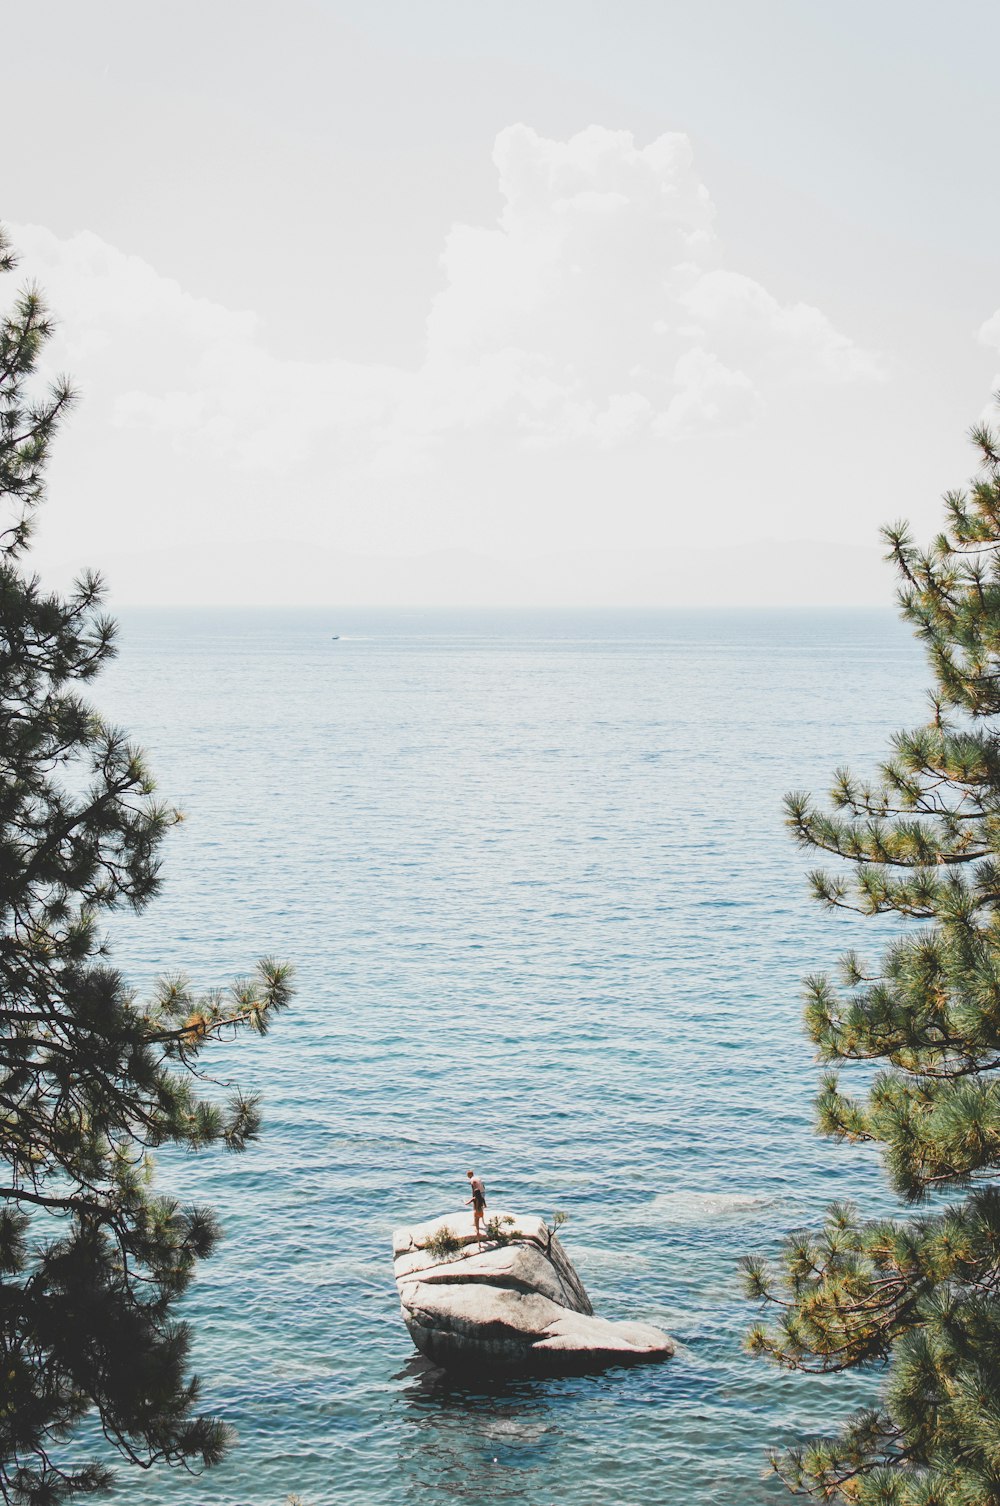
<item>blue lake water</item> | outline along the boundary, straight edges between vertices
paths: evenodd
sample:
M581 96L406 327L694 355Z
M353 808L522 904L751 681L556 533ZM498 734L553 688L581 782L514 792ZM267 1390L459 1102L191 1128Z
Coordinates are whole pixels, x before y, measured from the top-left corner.
M217 1061L265 1096L265 1136L244 1155L163 1159L162 1183L219 1209L227 1237L187 1300L207 1403L238 1429L239 1447L206 1477L122 1471L122 1496L131 1502L277 1506L294 1491L310 1506L442 1506L442 1502L738 1506L788 1499L763 1473L765 1447L846 1414L864 1393L858 1380L785 1377L740 1352L752 1311L741 1299L736 1262L846 1195L875 1212L888 1203L874 1158L815 1137L810 1120L818 1072L800 1030L800 978L851 946L878 948L875 924L822 913L805 894L809 859L785 835L780 798L789 788L827 789L837 764L871 771L897 727L924 720L927 674L919 648L891 613L446 613L313 610L123 613L120 657L92 695L147 748L162 790L188 817L168 838L163 892L143 917L111 920L115 958L139 987L174 970L215 986L270 952L296 964L297 998L267 1039L224 1048ZM391 1277L392 1226L459 1208L471 1164L483 1175L493 1207L570 1216L562 1238L602 1315L652 1319L677 1337L680 1353L666 1366L470 1390L415 1363Z

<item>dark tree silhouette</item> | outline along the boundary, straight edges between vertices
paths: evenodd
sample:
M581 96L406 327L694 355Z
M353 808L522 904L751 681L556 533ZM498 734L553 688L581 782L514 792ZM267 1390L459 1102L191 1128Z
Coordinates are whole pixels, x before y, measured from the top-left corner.
M111 964L97 925L105 911L144 907L156 892L160 843L177 814L157 800L140 752L89 708L79 691L114 654L114 624L101 613L100 579L87 576L67 599L47 592L22 567L52 439L73 398L68 382L38 392L37 362L52 328L39 292L28 288L0 323L0 1155L0 1493L17 1506L44 1506L111 1483L107 1467L73 1459L73 1435L87 1416L126 1460L145 1467L158 1460L196 1468L216 1462L227 1445L222 1422L200 1414L198 1381L187 1372L188 1332L174 1312L198 1261L210 1253L218 1233L210 1210L182 1207L152 1190L150 1152L162 1145L243 1147L259 1130L256 1103L238 1091L225 1101L206 1087L201 1056L220 1037L248 1028L261 1033L288 998L287 970L268 960L226 992L196 997L181 979L163 984L151 999L140 1002ZM0 235L0 271L15 266L8 242Z
M916 1205L933 1192L962 1192L962 1198L908 1219L863 1221L851 1206L832 1207L822 1233L791 1235L776 1269L757 1259L746 1262L750 1293L777 1312L777 1324L752 1331L750 1346L788 1368L826 1372L868 1366L885 1371L880 1404L856 1416L838 1437L812 1440L772 1460L792 1489L821 1498L883 1506L996 1506L1000 1501L1000 979L1000 458L999 440L987 425L972 430L982 466L967 491L946 494L947 527L925 554L915 549L903 525L884 531L899 575L901 610L926 645L936 680L930 723L894 738L892 754L873 785L838 772L828 811L801 794L788 797L789 824L799 841L854 866L811 876L820 902L870 915L896 914L910 923L873 967L852 953L843 959L839 984L824 976L807 979L807 1028L824 1062L882 1062L864 1098L845 1095L834 1073L827 1078L818 1103L820 1130L839 1139L878 1145L894 1190Z

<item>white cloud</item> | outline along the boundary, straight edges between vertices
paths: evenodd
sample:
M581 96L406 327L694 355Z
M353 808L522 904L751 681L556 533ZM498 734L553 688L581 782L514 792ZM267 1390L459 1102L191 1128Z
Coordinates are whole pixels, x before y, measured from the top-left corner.
M979 342L996 350L1000 350L1000 309L997 309L980 327L977 333ZM1000 394L1000 371L993 377L991 400L981 409L980 420L995 429L997 419L997 394Z
M655 419L655 432L672 438L693 437L722 430L733 431L745 428L758 416L763 406L763 399L746 373L726 367L716 355L699 346L679 357L674 370L675 394L666 411Z
M671 133L640 149L629 132L591 127L565 142L549 141L522 124L499 133L494 154L504 206L496 230L454 226L442 257L447 281L429 313L425 376L444 400L423 404L413 427L440 432L475 421L508 425L531 443L594 440L598 445L744 425L760 413L771 395L787 382L869 380L880 375L876 360L835 329L821 311L804 304L783 305L757 281L722 267L711 198L696 174L688 138ZM493 381L488 415L479 403L484 364L502 355L508 385Z
M820 309L800 303L784 307L755 280L735 272L719 269L696 275L677 301L720 354L761 370L771 368L777 378L825 377L839 381L880 377L878 362L835 329Z
M49 370L69 368L87 397L108 400L116 422L169 434L181 448L197 440L239 465L280 467L305 453L316 436L333 431L346 441L384 420L404 377L394 369L336 359L310 363L278 357L267 350L258 316L194 296L137 257L128 255L86 231L62 241L42 226L12 226L12 236L23 263L40 284L58 320L56 337L45 356Z
M445 286L430 303L424 359L416 371L338 358L304 362L272 354L258 317L192 295L145 263L84 232L65 241L38 227L14 227L14 237L64 323L55 357L110 401L117 423L166 433L178 447L201 446L232 464L281 470L322 443L336 462L386 476L446 463L448 442L472 435L518 449L589 444L599 450L739 430L753 423L789 383L869 381L879 375L878 364L811 305L785 304L756 281L724 265L711 198L696 172L689 140L674 132L639 148L630 133L592 126L565 141L548 140L523 124L500 132L493 152L504 206L495 229L455 224L442 251Z
M981 325L978 331L978 338L981 343L1000 350L1000 308L992 316Z

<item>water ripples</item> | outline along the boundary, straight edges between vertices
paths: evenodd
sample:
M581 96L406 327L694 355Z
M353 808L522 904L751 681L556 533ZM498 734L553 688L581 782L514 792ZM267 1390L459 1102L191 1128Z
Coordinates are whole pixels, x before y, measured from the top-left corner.
M786 788L825 789L840 762L870 770L895 728L923 718L921 656L888 614L371 614L139 612L125 616L121 657L103 686L102 701L148 749L163 790L189 817L169 842L164 892L144 917L114 923L115 958L140 985L179 967L210 986L271 951L297 964L297 1001L267 1040L221 1051L221 1067L265 1094L266 1135L242 1157L162 1158L162 1181L218 1208L228 1236L187 1301L207 1402L238 1428L240 1447L199 1484L168 1474L126 1480L126 1498L143 1506L197 1500L222 1506L277 1506L293 1490L312 1506L441 1506L442 1502L654 1506L756 1506L784 1498L761 1474L764 1447L850 1410L865 1385L781 1376L740 1352L750 1313L740 1296L736 1262L843 1195L887 1206L875 1158L816 1138L810 1127L816 1072L799 1027L799 979L853 944L876 951L880 930L820 914L804 896L805 861L784 837L779 804ZM459 1206L467 1164L482 1171L494 1206L571 1214L564 1238L600 1312L662 1321L681 1346L665 1367L469 1389L417 1360L399 1318L388 1243L393 1225Z

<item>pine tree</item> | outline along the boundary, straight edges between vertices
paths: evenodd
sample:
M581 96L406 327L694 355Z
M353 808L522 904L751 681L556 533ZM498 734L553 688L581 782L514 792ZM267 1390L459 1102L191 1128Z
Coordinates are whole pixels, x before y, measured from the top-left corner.
M812 1440L771 1460L791 1489L822 1499L891 1506L996 1506L1000 1501L1000 1037L1000 512L1000 440L987 425L972 430L982 465L967 491L946 494L946 528L927 552L918 552L902 524L884 531L899 577L902 614L926 645L936 682L929 724L894 737L891 755L872 784L838 771L828 810L797 794L787 798L788 822L798 840L854 866L810 875L815 896L826 906L905 918L908 923L873 968L853 953L842 958L840 980L819 976L806 979L806 1026L823 1062L882 1064L859 1098L843 1091L835 1071L825 1079L818 1103L819 1130L840 1140L878 1146L893 1189L916 1210L910 1218L863 1220L850 1204L831 1207L822 1232L791 1234L776 1265L747 1260L747 1289L775 1314L774 1326L754 1328L748 1345L792 1370L828 1372L867 1367L882 1371L879 1404L854 1417L837 1438Z
M111 964L99 924L106 911L145 906L157 890L160 844L177 814L158 801L140 752L89 707L79 692L114 653L114 625L101 612L101 581L90 575L65 599L47 592L22 567L52 439L74 396L65 380L37 393L39 356L52 327L39 292L28 288L0 323L0 1156L0 1493L16 1506L45 1506L110 1484L110 1470L73 1452L82 1423L135 1465L161 1461L196 1469L219 1460L228 1440L224 1424L199 1412L199 1382L187 1374L188 1332L175 1310L199 1260L210 1253L218 1233L212 1212L155 1195L149 1154L158 1146L242 1148L258 1131L255 1100L237 1091L225 1099L206 1077L201 1055L213 1043L246 1028L262 1033L288 997L287 970L268 960L227 991L198 997L181 978L164 983L142 1003ZM0 237L0 271L15 266L9 243Z

